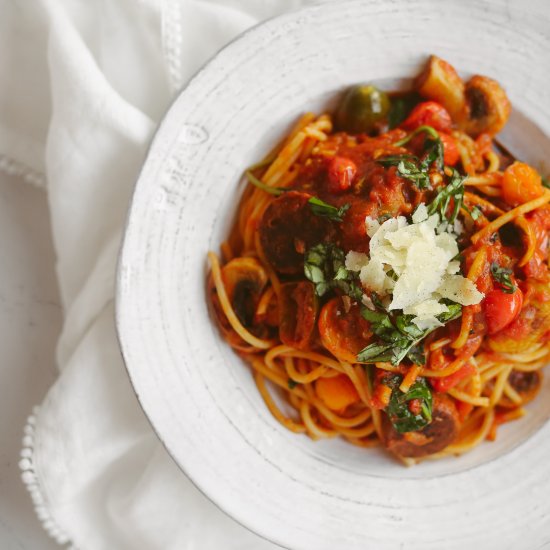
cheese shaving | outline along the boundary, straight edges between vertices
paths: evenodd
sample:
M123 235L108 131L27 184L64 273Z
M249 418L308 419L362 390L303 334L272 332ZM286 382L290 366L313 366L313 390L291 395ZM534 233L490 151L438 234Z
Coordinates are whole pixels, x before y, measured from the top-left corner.
M381 224L368 216L365 221L366 231L370 237L369 254L350 251L346 258L346 268L359 272L359 278L365 290L376 292L388 305L389 310L399 310L414 316L413 322L420 328L434 328L442 325L436 316L448 311L447 306L439 301L445 298L462 305L471 305L479 303L484 296L471 281L459 274L461 264L453 259L459 253L455 233L441 227L440 219L437 214L429 215L425 204L420 204L413 215L411 224L402 216L388 219ZM460 226L449 229L461 230Z

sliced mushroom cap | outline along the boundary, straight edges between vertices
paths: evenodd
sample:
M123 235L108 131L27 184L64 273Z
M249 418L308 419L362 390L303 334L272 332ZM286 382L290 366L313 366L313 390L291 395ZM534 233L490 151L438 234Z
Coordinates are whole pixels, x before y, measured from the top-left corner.
M383 415L382 428L386 448L397 455L404 457L419 458L441 451L456 439L459 429L459 418L454 401L446 395L434 393L434 399L431 423L421 430L414 432L400 433L396 431L386 414Z
M245 327L249 327L253 324L254 314L262 293L267 283L268 279L267 273L261 264L257 259L250 257L240 257L232 260L225 265L221 271L225 289L236 315Z
M476 136L482 133L487 133L493 135L497 134L504 126L508 120L511 110L511 104L505 92L499 84L493 79L483 76L475 75L466 83L465 92L466 103L464 112L459 119L459 128L472 136Z
M513 370L510 374L508 381L513 388L522 398L522 406L534 399L540 389L542 382L542 373L538 371L528 372L522 372Z
M417 78L415 82L415 87L420 95L425 98L435 101L442 105L449 113L453 120L457 120L463 111L465 103L464 83L453 67L441 58L432 55L423 71Z

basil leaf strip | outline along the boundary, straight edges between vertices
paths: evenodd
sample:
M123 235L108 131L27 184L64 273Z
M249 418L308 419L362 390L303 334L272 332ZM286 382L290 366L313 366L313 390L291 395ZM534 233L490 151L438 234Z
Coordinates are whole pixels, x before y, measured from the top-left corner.
M374 311L362 306L361 315L370 323L372 332L378 337L379 341L371 343L360 351L357 356L357 361L363 363L390 362L394 365L398 365L406 357L416 364L425 364L425 359L422 348L418 346L422 340L437 328L427 329L420 329L413 322L413 315L398 314L394 319L385 311ZM444 302L449 311L435 316L439 321L444 324L460 316L462 309L461 305L446 300Z
M273 195L278 196L289 190L284 188L272 187L268 186L255 176L250 171L246 171L245 174L248 180L251 184L268 193Z
M504 293L512 294L518 289L513 283L510 277L512 270L508 268L504 268L500 266L496 263L492 263L490 270L493 277L496 281L502 285L502 289Z
M440 190L432 202L427 206L428 216L438 212L442 220L446 218L449 223L454 223L461 208L463 203L464 193L464 183L465 177L461 176L458 171L452 168L452 174L450 182ZM447 211L452 198L454 201L454 206L451 215L447 218Z
M433 396L424 378L417 379L407 392L403 393L399 388L401 381L401 376L396 376L391 380L390 384L393 388L391 398L386 410L389 418L397 432L402 433L416 431L420 430L432 422L433 402ZM415 415L409 408L408 403L412 400L417 400L421 401L421 412Z
M348 211L352 204L347 203L342 206L338 208L327 203L316 197L311 197L308 201L310 207L313 214L320 217L324 217L337 222L342 222L344 214Z
M304 262L304 273L307 279L315 284L316 294L320 297L327 293L329 290L338 289L356 301L360 301L363 293L361 287L357 282L358 274L345 268L345 255L344 251L331 243L321 243L312 247L306 251Z
M428 134L431 138L435 139L439 139L439 135L437 131L433 127L426 125L422 125L416 129L410 134L404 138L392 144L397 147L401 147L405 145L412 140L412 138L420 133L424 132Z

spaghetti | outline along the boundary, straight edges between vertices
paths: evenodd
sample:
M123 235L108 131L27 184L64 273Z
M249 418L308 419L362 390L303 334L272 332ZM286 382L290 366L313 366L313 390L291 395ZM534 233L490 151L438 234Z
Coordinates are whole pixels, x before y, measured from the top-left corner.
M222 262L210 251L209 294L223 337L252 368L255 382L271 414L287 429L317 439L341 437L360 447L382 445L409 465L421 459L464 454L485 440L494 440L499 425L522 417L541 384L541 370L550 356L550 298L548 260L548 230L550 226L550 195L536 170L514 159L495 146L494 135L505 125L511 107L501 87L490 78L475 76L457 91L458 75L450 65L433 55L410 93L388 95L372 86L356 86L348 91L335 114L304 114L280 146L246 172L248 181L231 234L222 245ZM428 250L425 266L411 263L416 250Z

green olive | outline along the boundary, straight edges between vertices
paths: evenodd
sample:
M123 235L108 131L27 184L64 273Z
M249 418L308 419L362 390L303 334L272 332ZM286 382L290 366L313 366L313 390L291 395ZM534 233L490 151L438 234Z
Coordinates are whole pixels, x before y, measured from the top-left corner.
M352 133L369 133L375 128L375 124L381 121L387 117L390 107L390 100L387 94L372 85L357 85L350 88L346 93L336 113L336 122L339 129Z

